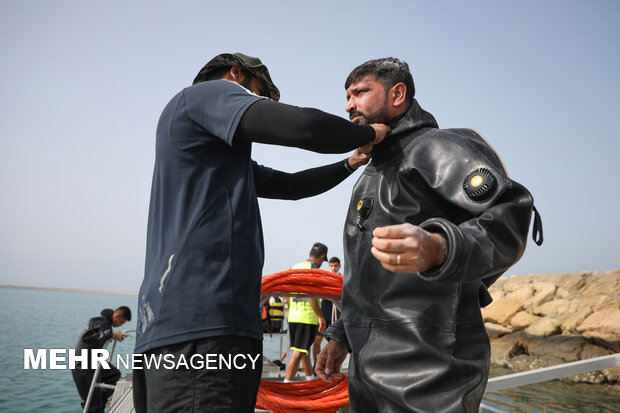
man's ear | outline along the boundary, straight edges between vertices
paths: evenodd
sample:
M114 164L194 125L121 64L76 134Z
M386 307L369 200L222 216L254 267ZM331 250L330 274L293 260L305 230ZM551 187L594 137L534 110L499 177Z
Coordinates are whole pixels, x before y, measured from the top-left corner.
M243 72L240 66L238 65L234 65L236 66L232 66L227 74L228 80L231 80L238 83L243 80L243 76L244 76Z
M398 108L405 104L406 100L406 94L407 90L406 86L402 83L398 83L392 87L389 92L389 96L391 99L393 107Z

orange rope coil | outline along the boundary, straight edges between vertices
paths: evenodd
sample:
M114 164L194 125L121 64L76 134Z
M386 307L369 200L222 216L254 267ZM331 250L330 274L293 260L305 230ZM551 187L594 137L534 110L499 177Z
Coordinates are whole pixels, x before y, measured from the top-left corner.
M256 408L269 410L275 413L297 413L310 411L320 413L332 413L348 404L349 400L347 387L348 383L348 377L344 376L340 379L336 379L332 383L326 382L321 379L317 379L310 381L286 383L262 380L257 397Z
M343 276L329 271L318 269L291 269L263 276L262 281L261 294L264 295L272 293L302 293L321 294L333 296L341 296L342 292Z
M261 380L260 386L257 398L256 408L269 410L275 413L298 413L310 411L320 413L332 413L349 403L347 376L329 383L319 379L286 383L274 381ZM291 269L268 275L262 277L261 295L277 295L277 293L302 293L340 297L342 293L343 276L332 272L319 269Z

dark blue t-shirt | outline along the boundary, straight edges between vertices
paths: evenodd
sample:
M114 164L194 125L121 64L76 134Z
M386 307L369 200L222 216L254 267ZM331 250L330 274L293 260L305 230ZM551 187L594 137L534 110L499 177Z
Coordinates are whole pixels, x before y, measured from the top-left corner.
M232 145L234 133L243 114L252 104L261 99L236 83L223 80L205 82L186 88L174 97L164 109L157 126L156 153L148 222L145 275L139 294L136 352L199 338L222 335L237 335L262 339L259 310L261 275L264 258L263 237L256 190L269 179L273 171L251 160L251 143Z

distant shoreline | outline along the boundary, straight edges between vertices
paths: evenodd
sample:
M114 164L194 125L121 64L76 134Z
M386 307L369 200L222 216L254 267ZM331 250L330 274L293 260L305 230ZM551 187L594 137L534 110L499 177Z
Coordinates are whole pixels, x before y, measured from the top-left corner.
M22 286L6 285L0 285L0 288L11 289L39 290L50 291L67 292L86 293L109 294L118 295L137 296L137 293L117 291L95 290L87 289L65 288L43 287Z

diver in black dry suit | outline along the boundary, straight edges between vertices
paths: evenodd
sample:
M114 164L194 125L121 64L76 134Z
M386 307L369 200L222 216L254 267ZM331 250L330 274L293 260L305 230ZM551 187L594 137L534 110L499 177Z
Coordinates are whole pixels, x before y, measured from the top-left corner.
M72 375L80 396L82 409L84 407L96 369L91 368L91 355L92 350L105 348L109 340L123 341L125 334L113 331L113 327L119 327L131 319L131 310L124 305L115 310L109 309L102 310L100 316L91 318L79 338L75 347L76 354L80 355L84 349L89 356L85 367L79 362L72 371ZM107 399L112 395L113 390L96 388L93 392L88 411L90 413L104 413ZM101 368L98 381L106 384L115 385L121 375L120 371L110 363L109 369Z
M329 339L346 345L352 354L349 370L349 397L353 412L477 412L488 378L490 347L480 310L492 300L486 288L523 255L533 208L533 199L527 189L509 178L498 156L480 135L469 129L440 130L433 116L421 108L412 95L409 108L397 118L371 119L390 121L391 134L373 150L373 158L354 187L344 230L346 272L344 278L342 316L323 334ZM441 264L422 272L398 273L389 270L370 252L375 228L408 223L445 238L445 258ZM397 59L388 58L368 62L354 70L347 81L347 94L356 87L366 94L368 81L386 82L376 69L391 65L409 70L407 64ZM543 242L540 218L536 213L534 231L537 243ZM362 108L348 108L351 117L366 115ZM385 256L394 255L391 268L402 264L400 255L387 252ZM381 83L387 94L398 80L389 84ZM317 369L324 372L325 359Z

